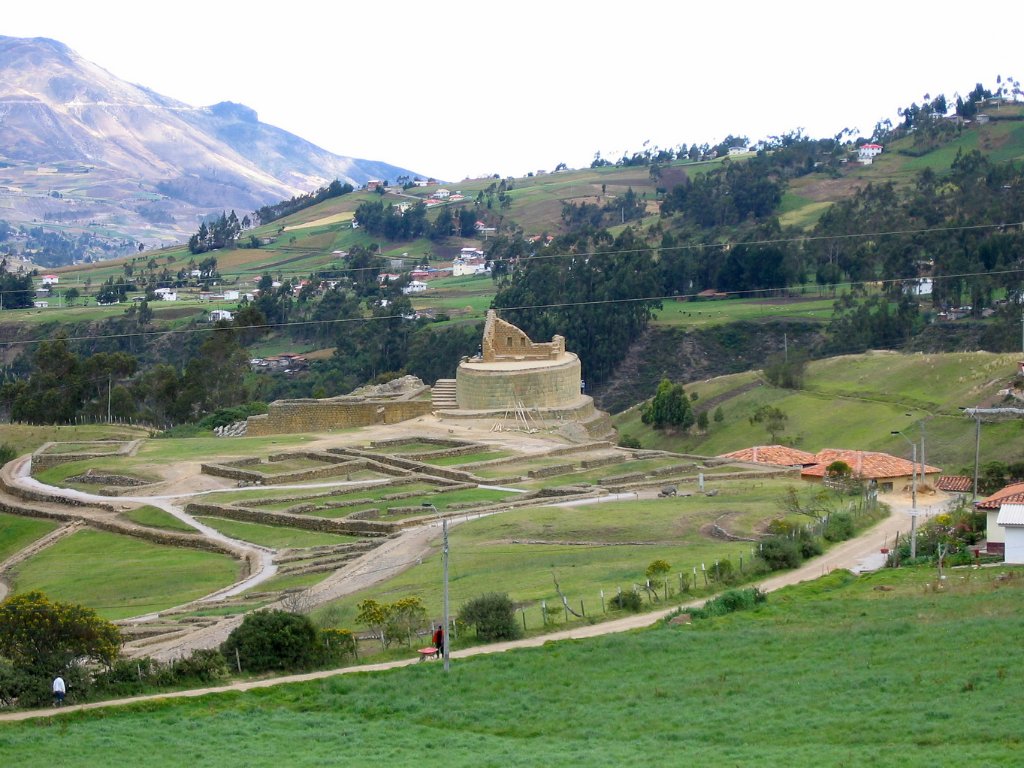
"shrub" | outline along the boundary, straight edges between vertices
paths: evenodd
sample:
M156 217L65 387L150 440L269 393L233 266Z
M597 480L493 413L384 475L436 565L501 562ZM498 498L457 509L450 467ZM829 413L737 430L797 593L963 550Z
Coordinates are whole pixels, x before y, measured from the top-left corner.
M762 541L758 555L771 571L790 569L798 567L802 561L799 545L795 540L780 536L771 536Z
M710 580L720 584L735 584L739 579L739 575L737 571L729 560L721 560L711 566L707 571Z
M458 618L467 625L475 627L477 636L483 640L489 641L505 639L513 639L519 636L519 626L515 620L515 606L507 594L489 593L469 601L462 606Z
M634 449L640 449L642 446L639 439L630 435L624 434L620 436L618 443L619 447Z
M224 679L230 675L229 666L223 654L215 649L196 649L190 656L174 660L169 664L171 677L174 685L184 682L208 683Z
M822 554L824 550L820 540L813 537L806 537L799 540L799 547L802 558L807 559Z
M357 656L357 645L355 635L349 630L328 628L320 630L318 641L319 656L322 663L338 663Z
M255 612L246 616L240 626L233 630L221 648L221 653L233 663L237 656L244 672L261 672L271 670L291 670L309 668L315 659L317 630L309 618L303 615L276 610Z
M756 605L766 602L768 596L756 587L745 589L739 589L729 590L706 602L703 607L691 611L691 615L696 618L708 618L725 615L736 611L753 609Z
M854 522L852 516L847 513L841 512L837 512L830 515L825 525L823 535L825 539L830 542L837 542L846 540L853 537L855 530Z
M609 603L613 608L633 612L637 612L641 610L643 606L643 601L641 596L637 591L629 590L630 591L621 592L612 597Z

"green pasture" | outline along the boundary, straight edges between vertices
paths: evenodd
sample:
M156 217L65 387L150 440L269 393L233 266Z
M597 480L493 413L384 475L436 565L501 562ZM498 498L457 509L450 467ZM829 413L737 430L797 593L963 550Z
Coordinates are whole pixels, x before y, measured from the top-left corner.
M450 768L489 766L617 766L638 764L929 767L959 758L983 766L1015 766L1020 748L1017 696L1024 681L1024 648L1005 641L1024 630L1019 610L1023 580L1019 568L957 572L944 592L932 591L933 571L913 569L854 577L844 571L774 593L759 608L676 628L668 626L452 661L448 675L441 664L420 664L387 672L354 674L251 691L147 702L124 707L0 725L6 760L25 768L61 765L71 755L95 768L122 765L124 754L143 753L154 768L177 766L185 759L199 766L317 766L343 759L350 764L423 765L426 755L441 755ZM195 739L195 724L201 723L203 738Z
M335 465L324 461L303 457L291 457L283 459L263 462L257 465L246 466L245 469L270 476L280 474L318 469L324 469Z
M359 537L305 530L281 526L276 526L212 517L201 516L196 519L230 537L269 548L305 548L318 546L339 544L357 541Z
M240 571L240 565L227 555L178 547L158 545L130 537L84 529L61 540L15 567L12 581L17 592L40 590L54 599L82 604L94 609L103 617L112 620L149 613L189 602L236 581Z
M30 544L46 535L57 528L58 524L51 521L9 514L0 512L0 562L13 555Z
M900 431L919 444L923 429L926 461L952 475L974 464L975 424L958 409L988 400L1014 373L1018 355L977 352L930 355L875 352L864 355L828 358L809 364L803 390L786 390L765 385L743 392L742 388L757 377L751 372L689 384L686 391L699 394L694 406L700 410L706 402L716 403L709 416L719 407L725 419L721 422L710 421L707 434L656 432L641 423L639 408L632 408L612 417L619 434L638 438L644 447L713 456L772 441L764 426L749 421L759 406L772 405L787 414L784 430L777 437L779 441L813 453L824 448L872 449L911 459L910 445L892 431ZM1019 420L982 422L981 462L996 459L1009 462L1024 453L1024 428Z
M34 470L31 475L40 482L58 487L74 488L89 493L98 493L102 486L94 483L73 482L68 479L82 474L91 469L101 473L114 473L134 478L149 483L161 480L153 469L144 472L130 469L122 462L129 462L131 457L111 455L68 462L40 470Z
M540 600L552 606L562 605L553 584L554 575L577 612L582 599L588 615L601 615L601 589L608 599L621 587L624 591L644 582L644 572L649 562L664 558L673 568L669 586L677 590L680 572L692 581L693 568L697 568L700 589L704 588L701 565L711 569L716 560L730 559L736 569L741 555L749 562L751 544L712 539L701 533L702 526L715 521L738 536L750 535L759 524L783 514L777 501L790 483L776 480L724 482L717 496L629 501L609 501L579 506L549 506L518 509L456 525L450 529L450 599L454 607L480 594L494 591L507 592L514 601L527 606L528 629L541 628ZM354 627L357 602L368 597L389 602L405 596L420 596L432 616L441 609L441 557L436 553L384 583L336 602L330 612L342 626Z
M93 441L95 442L71 442L57 443L46 449L45 454L62 454L77 453L114 454L125 446L122 443Z
M668 299L662 300L662 308L654 311L655 317L651 324L657 326L683 326L695 328L710 327L734 322L745 321L757 322L785 318L825 322L832 318L835 299L810 294L806 297L779 299L734 299L683 301Z
M169 513L156 507L148 505L121 513L122 516L130 521L143 526L183 532L196 533L196 529Z

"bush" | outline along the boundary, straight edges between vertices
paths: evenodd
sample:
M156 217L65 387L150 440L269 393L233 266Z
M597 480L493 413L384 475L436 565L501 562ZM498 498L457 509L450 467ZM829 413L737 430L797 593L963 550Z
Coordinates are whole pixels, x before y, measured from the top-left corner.
M638 449L642 448L640 440L633 436L624 434L619 437L618 446L621 447L631 449Z
M313 665L317 649L317 631L311 620L303 615L277 610L251 613L244 618L242 624L233 631L221 647L221 654L233 664L237 656L245 672L260 672L272 670L296 670L308 668Z
M357 657L357 645L355 635L349 630L328 628L320 630L318 639L319 661L326 664L338 663Z
M817 556L822 554L824 550L822 543L819 539L812 537L806 537L799 540L799 547L802 558L806 559Z
M842 512L838 512L830 515L825 525L823 535L826 541L833 542L844 541L853 537L855 530L854 522L852 516L847 513Z
M469 626L475 627L477 636L482 640L489 641L515 638L519 636L519 626L515 620L515 606L507 594L489 593L471 600L463 605L458 616L459 620Z
M763 540L758 555L765 563L769 570L774 571L796 568L801 564L802 559L797 541L786 537L778 536L772 536Z
M691 615L696 618L708 618L725 615L736 611L753 609L756 605L766 602L768 596L756 587L745 589L738 589L726 591L717 597L706 602L703 607L690 611Z
M630 589L629 591L621 592L612 597L609 602L612 608L634 612L639 612L643 606L643 600L640 594Z
M711 566L707 571L710 580L719 584L727 585L739 582L739 574L732 564L730 560L721 560Z
M230 675L230 670L227 661L222 653L215 649L197 649L190 656L174 660L169 665L172 684L179 684L184 682L195 683L209 683L224 679Z

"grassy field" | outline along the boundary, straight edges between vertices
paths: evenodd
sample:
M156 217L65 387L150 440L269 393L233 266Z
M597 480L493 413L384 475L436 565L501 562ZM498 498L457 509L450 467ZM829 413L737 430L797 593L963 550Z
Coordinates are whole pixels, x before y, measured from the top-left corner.
M139 508L123 512L122 516L135 523L143 526L194 533L195 529L183 521L163 510L152 506L144 506Z
M213 517L199 517L198 520L233 538L272 548L300 548L338 544L357 541L358 537L304 530L286 527L259 524Z
M57 528L57 524L50 521L0 513L0 562Z
M67 426L59 426L16 424L4 424L0 444L10 444L19 455L33 452L48 442L69 442L78 443L102 440L132 440L147 437L149 432L140 428L125 426L95 425Z
M239 564L226 555L168 546L162 546L123 536L85 529L61 540L14 568L13 583L15 591L41 590L53 599L85 604L107 619L118 619L164 609L196 599L233 582L239 577Z
M792 299L732 299L709 301L681 301L665 300L661 310L655 310L654 326L684 326L688 328L703 328L735 322L788 318L826 322L832 317L834 300L811 295Z
M988 570L955 572L942 593L924 587L935 578L931 570L888 571L855 579L844 572L775 593L759 609L676 628L668 627L455 661L446 676L441 664L425 664L385 673L349 675L256 691L149 703L34 722L0 724L6 762L27 768L75 762L100 768L123 764L123 755L145 752L148 765L245 766L315 766L343 759L348 764L424 765L436 756L451 768L503 766L740 765L926 767L961 759L984 767L1017 765L1021 737L1016 699L1024 680L1024 647L1005 640L1024 631L1021 614L1022 572Z
M787 416L785 428L776 438L812 453L827 447L882 451L910 458L910 450L902 436L890 434L897 429L918 443L924 433L926 462L953 475L974 464L975 424L958 409L995 399L996 391L1011 381L1019 355L977 352L936 355L905 355L887 352L875 352L864 355L829 358L809 364L803 390L778 389L767 385L749 388L758 378L751 372L689 384L686 391L698 394L695 408L712 401L723 412L723 422L711 422L707 434L679 434L657 433L641 423L639 408L630 409L612 418L619 432L640 439L644 447L710 455L715 455L773 441L767 430L749 420L759 406L770 405L782 409ZM1018 420L983 423L981 460L1013 461L1024 452L1024 433Z
M610 501L586 506L524 508L461 524L450 529L450 592L453 606L490 591L508 592L514 601L527 606L528 628L537 629L541 623L540 600L555 606L562 604L552 582L555 573L576 611L582 599L587 613L601 613L601 589L609 600L616 591L643 582L647 564L661 557L673 566L672 585L678 585L678 573L684 573L692 580L693 569L712 568L715 560L730 559L736 568L740 554L749 559L751 544L742 542L727 542L702 535L701 527L716 520L736 535L749 535L757 525L782 514L777 502L788 482L767 480L722 483L718 496L651 500L636 502ZM422 598L431 614L441 609L440 553L436 553L395 578L341 601L330 611L341 626L353 626L356 603L367 596L388 601L413 594Z

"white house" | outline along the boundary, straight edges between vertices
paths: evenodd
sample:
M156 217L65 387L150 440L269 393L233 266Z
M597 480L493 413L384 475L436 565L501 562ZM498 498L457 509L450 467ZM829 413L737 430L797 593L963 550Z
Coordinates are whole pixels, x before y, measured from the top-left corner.
M407 295L417 293L422 293L427 289L428 285L422 281L414 280L402 289L403 294Z
M215 323L223 320L225 321L229 321L233 320L233 313L230 311L217 309L219 310L211 310L209 317L210 323Z
M59 284L59 277L55 275L49 274L47 275L43 275L41 279L43 286L51 286Z
M743 146L735 146L729 148L728 153L731 156L747 154L749 151L747 147Z
M460 259L453 260L452 269L452 277L488 274L488 269L485 261L481 259Z
M438 200L445 200L450 197L451 193L448 189L440 188L433 193L430 197Z
M1024 564L1024 504L1018 503L1005 503L1000 508L997 519L997 525L1003 528L1005 540L1004 557L1005 562L1009 564Z
M164 287L162 288L158 288L153 291L154 295L165 301L177 301L177 294L175 289Z
M883 146L878 144L869 143L861 146L858 150L858 160L863 164L872 164L874 157L883 152Z
M240 291L236 290L224 290L224 299L230 301L238 301L240 298Z
M44 309L48 307L48 301L44 300L34 300L33 303L34 308Z

